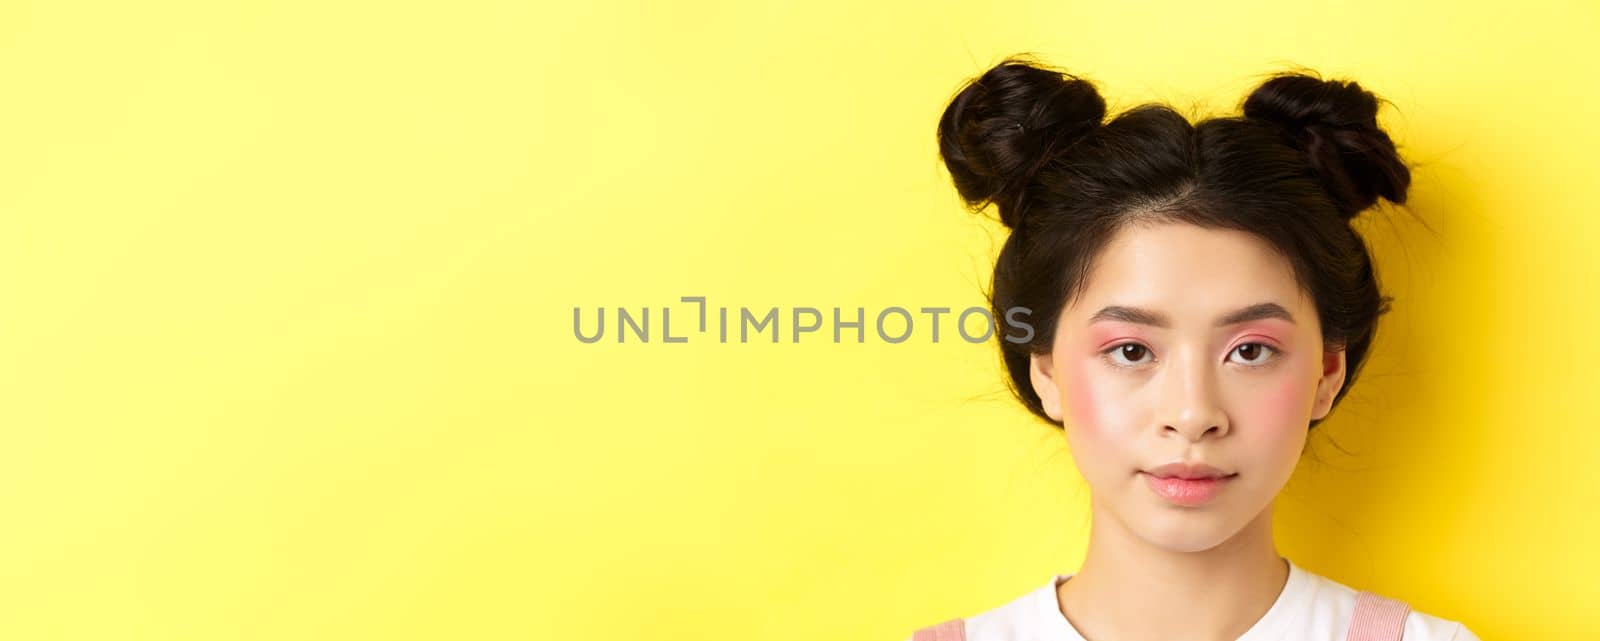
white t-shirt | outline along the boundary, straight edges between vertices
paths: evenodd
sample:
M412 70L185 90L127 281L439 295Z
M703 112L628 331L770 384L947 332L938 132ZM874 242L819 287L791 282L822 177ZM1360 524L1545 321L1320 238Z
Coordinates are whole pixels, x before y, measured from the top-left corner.
M1358 592L1352 588L1301 568L1290 561L1287 581L1279 596L1264 615L1236 641L1344 641ZM1049 582L1001 606L965 618L966 641L1085 641L1060 610L1056 589L1072 575L1054 575ZM1413 611L1404 622L1404 641L1481 641L1461 623Z

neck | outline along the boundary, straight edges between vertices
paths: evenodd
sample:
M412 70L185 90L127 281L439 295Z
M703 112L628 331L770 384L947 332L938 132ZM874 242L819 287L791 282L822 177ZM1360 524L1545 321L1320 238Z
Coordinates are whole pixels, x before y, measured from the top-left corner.
M1205 641L1234 641L1260 619L1277 599L1286 584L1289 564L1279 556L1272 541L1271 504L1228 541L1204 551L1186 552L1160 548L1133 533L1098 505L1094 507L1088 551L1080 570L1057 588L1059 605L1070 622L1087 640L1151 641L1181 638Z

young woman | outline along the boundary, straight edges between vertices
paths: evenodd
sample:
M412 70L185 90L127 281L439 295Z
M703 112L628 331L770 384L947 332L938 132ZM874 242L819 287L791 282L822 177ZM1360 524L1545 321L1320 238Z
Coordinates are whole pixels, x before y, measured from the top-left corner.
M998 257L989 298L995 318L1026 319L1028 332L1012 330L998 340L1013 392L1032 413L1060 428L1091 493L1090 540L1083 566L999 607L917 631L913 639L988 641L1248 641L1381 639L1477 641L1459 622L1408 610L1410 606L1312 574L1277 553L1272 536L1272 502L1293 471L1309 436L1353 384L1390 298L1381 294L1366 244L1348 223L1380 198L1403 204L1411 173L1376 122L1377 98L1353 82L1326 81L1304 74L1280 74L1259 85L1243 103L1242 115L1192 123L1165 105L1145 104L1106 121L1106 104L1091 82L1013 56L964 86L943 114L937 130L941 152L961 197L976 210L992 204L1011 233Z

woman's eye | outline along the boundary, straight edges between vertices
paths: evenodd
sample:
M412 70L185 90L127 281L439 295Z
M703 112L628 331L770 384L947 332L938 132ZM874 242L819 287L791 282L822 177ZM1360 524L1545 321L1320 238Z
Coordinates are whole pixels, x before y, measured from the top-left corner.
M1103 353L1112 363L1124 367L1132 367L1141 364L1150 353L1148 349L1142 345L1135 343L1127 343L1110 348ZM1247 343L1235 348L1232 353L1240 355L1242 359L1241 364L1256 367L1263 366L1279 353L1278 349L1262 343Z
M1260 343L1247 343L1240 346L1233 351L1233 353L1242 355L1246 361L1242 364L1253 366L1260 366L1269 360L1278 353L1278 350L1270 346Z
M1141 357L1148 354L1148 350L1143 346L1136 343L1126 343L1109 349L1104 353L1109 356L1114 364L1125 366L1137 365ZM1118 360L1118 356L1127 359L1127 361Z

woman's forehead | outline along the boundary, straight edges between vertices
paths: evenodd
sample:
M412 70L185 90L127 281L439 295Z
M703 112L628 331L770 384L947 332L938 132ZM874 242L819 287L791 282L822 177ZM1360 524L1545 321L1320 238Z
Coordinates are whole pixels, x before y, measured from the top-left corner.
M1210 324L1217 316L1260 304L1274 304L1298 318L1309 304L1299 287L1290 261L1263 239L1243 231L1204 228L1184 223L1128 225L1116 233L1091 264L1082 289L1071 308L1084 317L1111 306L1158 312L1180 323L1198 320Z

